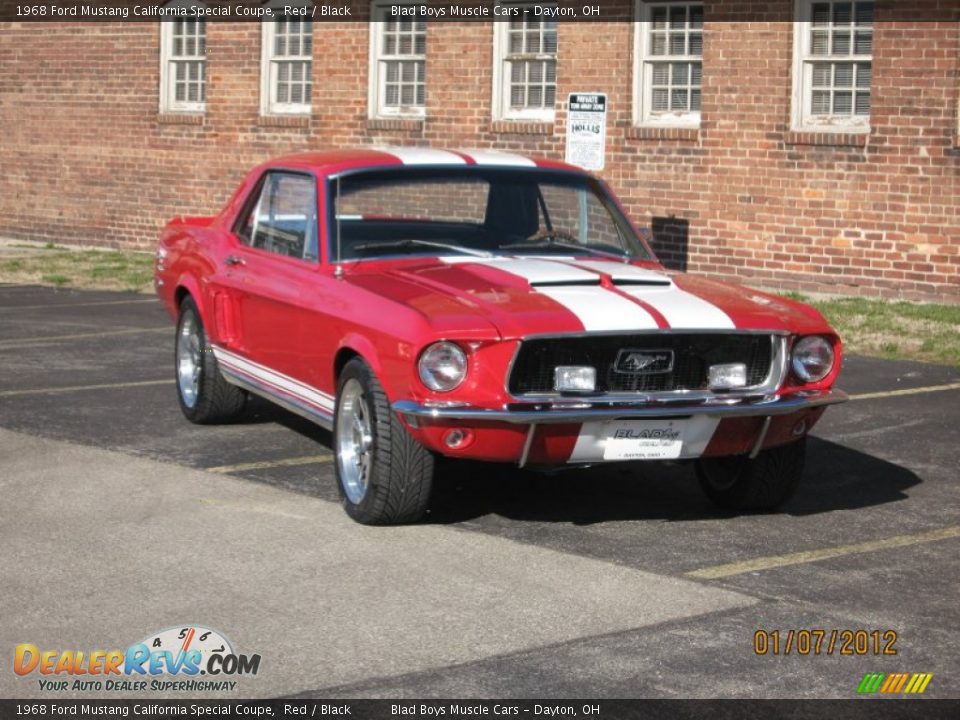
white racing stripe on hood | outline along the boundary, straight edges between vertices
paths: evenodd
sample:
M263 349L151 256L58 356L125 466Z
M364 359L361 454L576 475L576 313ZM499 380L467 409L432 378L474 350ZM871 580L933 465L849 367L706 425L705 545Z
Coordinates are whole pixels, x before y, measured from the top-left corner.
M530 167L536 167L536 163L528 158L516 154L496 151L473 149L465 149L460 152L472 159L478 164L483 165L515 166Z
M736 329L735 323L725 312L712 303L675 286L665 287L639 287L624 286L619 289L626 294L644 301L662 314L672 329Z
M658 324L649 313L637 304L600 286L552 286L535 288L536 291L547 296L562 305L577 316L586 331L626 331L656 329Z
M615 281L626 280L660 282L669 282L670 286L640 286L625 284L617 288L623 293L647 303L662 314L671 328L682 329L735 329L735 324L725 312L712 303L676 286L668 275L651 270L613 261L575 260L575 265L610 275Z
M406 165L466 165L466 160L454 153L442 150L429 148L397 147L378 147L377 150L393 155Z
M615 280L623 280L646 281L672 284L670 277L660 272L612 260L577 260L572 261L575 265L609 275Z
M653 317L639 305L598 285L586 286L569 285L565 286L561 283L573 283L598 279L596 273L567 264L548 260L505 257L501 258L443 257L443 261L452 264L469 263L492 267L523 278L532 284L543 283L560 283L560 285L534 287L535 292L545 295L564 307L576 316L587 331L622 331L656 329L657 325Z

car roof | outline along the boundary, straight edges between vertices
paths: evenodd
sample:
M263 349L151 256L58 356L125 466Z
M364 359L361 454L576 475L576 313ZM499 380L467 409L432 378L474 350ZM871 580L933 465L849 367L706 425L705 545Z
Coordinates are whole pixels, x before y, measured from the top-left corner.
M268 168L284 167L288 168L307 169L329 176L356 169L379 167L436 167L440 166L459 167L479 166L494 167L538 168L571 171L583 173L583 169L562 162L499 151L474 149L452 150L427 147L377 147L301 153L282 156L266 163L261 167Z

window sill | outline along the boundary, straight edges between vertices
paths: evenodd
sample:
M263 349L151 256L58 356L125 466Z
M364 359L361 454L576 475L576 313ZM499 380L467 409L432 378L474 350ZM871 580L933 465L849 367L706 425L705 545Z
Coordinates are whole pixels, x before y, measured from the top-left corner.
M424 118L420 117L397 117L389 118L383 117L381 118L371 118L367 120L367 126L368 130L422 132L424 125Z
M159 124L172 125L183 125L200 126L204 125L205 119L205 115L201 113L171 112L162 112L157 114L157 121Z
M700 129L697 127L665 127L643 126L632 126L627 128L626 135L627 139L640 140L659 140L696 141L700 140Z
M491 131L495 133L506 134L535 135L552 135L554 131L554 125L553 121L536 121L514 120L496 120L491 122Z
M258 124L260 127L283 128L309 128L311 124L311 117L308 115L261 115L258 119Z
M796 131L792 130L784 133L784 142L789 145L808 145L842 147L864 147L868 144L869 132L841 132L822 130L806 130Z

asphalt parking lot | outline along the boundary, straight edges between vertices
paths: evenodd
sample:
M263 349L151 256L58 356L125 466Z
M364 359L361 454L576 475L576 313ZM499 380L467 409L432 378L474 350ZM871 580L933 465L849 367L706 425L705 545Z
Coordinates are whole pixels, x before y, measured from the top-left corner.
M241 650L263 656L260 675L242 679L236 694L246 698L298 693L315 697L735 697L852 698L865 672L933 673L923 697L960 698L960 492L956 457L960 442L960 371L950 367L849 357L839 383L854 399L828 411L811 438L804 485L780 515L720 517L700 493L691 466L631 465L545 475L480 464L445 465L429 523L406 528L366 528L350 522L336 503L329 434L290 414L255 400L242 422L218 427L193 427L179 413L172 376L173 326L157 301L147 296L0 285L0 534L5 550L0 559L3 652L24 641L51 648L122 648L162 628L195 622L220 630ZM755 654L756 630L810 629L896 632L895 655L817 654ZM35 679L2 672L0 697L44 696Z

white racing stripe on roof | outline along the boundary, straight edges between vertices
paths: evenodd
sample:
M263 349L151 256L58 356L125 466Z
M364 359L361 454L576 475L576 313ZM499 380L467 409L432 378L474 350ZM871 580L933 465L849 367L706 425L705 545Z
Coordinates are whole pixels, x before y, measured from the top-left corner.
M381 147L375 149L395 156L406 165L466 165L466 160L454 153L443 150L428 148L404 147Z
M536 167L536 163L532 160L526 157L516 154L497 151L474 149L465 149L460 152L472 159L478 164L483 165L517 166L522 167Z
M723 310L708 301L675 286L667 287L651 287L624 286L619 289L624 293L644 301L661 313L673 329L736 329L735 323Z

